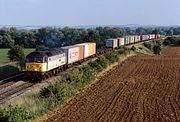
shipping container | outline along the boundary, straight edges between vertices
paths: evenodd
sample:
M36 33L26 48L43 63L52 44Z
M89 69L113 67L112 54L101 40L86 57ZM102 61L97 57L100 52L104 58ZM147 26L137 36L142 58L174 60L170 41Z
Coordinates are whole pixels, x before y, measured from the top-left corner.
M155 39L154 34L150 34L149 37L149 39L154 39L154 37Z
M84 45L79 45L79 59L82 60L84 59Z
M132 39L128 36L124 37L124 44L126 45L130 44L130 39Z
M67 56L67 63L70 64L71 64L80 60L80 46L76 45L71 46L61 47L65 52Z
M152 38L155 39L155 34L152 34Z
M157 38L160 38L162 36L159 34L157 34Z
M122 46L123 44L124 46L124 38L117 38L118 42L118 47Z
M133 42L133 36L129 36L129 44L132 44Z
M141 35L141 41L145 41L144 35Z
M83 46L83 58L85 58L89 57L89 44L87 43L80 43L82 44L78 44L76 45Z
M107 39L106 42L106 47L115 48L119 47L118 46L118 40L116 39Z
M131 36L131 43L135 43L135 36Z
M89 44L89 56L92 56L96 54L96 43L90 42L86 43Z
M142 35L142 41L150 40L149 39L149 35Z
M149 39L152 39L152 35L150 33L149 35Z
M139 36L135 35L134 38L136 43L137 42L139 41Z

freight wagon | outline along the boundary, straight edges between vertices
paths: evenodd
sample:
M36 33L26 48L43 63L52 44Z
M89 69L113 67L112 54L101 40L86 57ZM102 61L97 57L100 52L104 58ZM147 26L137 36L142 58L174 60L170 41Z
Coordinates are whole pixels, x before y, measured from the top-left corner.
M118 47L125 45L124 44L124 38L117 38L118 43Z
M80 57L82 54L83 53L81 49L80 51L80 46L76 45L71 46L61 47L63 49L67 56L67 64L71 64L76 62L82 58L82 56L80 59Z
M113 48L117 48L118 46L118 40L116 39L107 39L106 42L106 47Z
M125 38L124 36L124 44L126 45L130 44L131 37L130 36L126 36Z
M136 35L134 37L135 39L135 43L141 41L141 40L140 36Z

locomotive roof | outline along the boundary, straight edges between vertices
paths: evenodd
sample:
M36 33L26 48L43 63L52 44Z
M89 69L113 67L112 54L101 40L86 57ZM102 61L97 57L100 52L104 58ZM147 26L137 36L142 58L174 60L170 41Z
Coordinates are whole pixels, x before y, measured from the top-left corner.
M52 48L54 49L50 49L43 51L36 51L31 53L26 57L32 56L43 57L47 57L60 54L64 53L64 51L60 48Z

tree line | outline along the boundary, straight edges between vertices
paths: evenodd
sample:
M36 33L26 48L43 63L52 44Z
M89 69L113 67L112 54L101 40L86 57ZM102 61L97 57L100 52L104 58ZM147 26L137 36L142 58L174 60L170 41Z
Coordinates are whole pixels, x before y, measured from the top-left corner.
M99 27L90 29L86 29L80 28L81 29L73 28L64 27L66 28L58 28L46 27L44 28L28 30L21 30L14 28L1 28L0 31L0 48L10 48L14 46L15 45L20 45L25 48L35 48L38 46L43 46L51 48L56 47L58 47L70 45L83 42L90 42L92 41L97 43L97 47L102 47L104 44L104 40L108 38L112 38L121 37L127 35L136 35L154 33L154 34L171 35L176 34L174 35L180 34L180 27L176 28L144 28L140 27L135 29L127 27L126 28L112 27Z

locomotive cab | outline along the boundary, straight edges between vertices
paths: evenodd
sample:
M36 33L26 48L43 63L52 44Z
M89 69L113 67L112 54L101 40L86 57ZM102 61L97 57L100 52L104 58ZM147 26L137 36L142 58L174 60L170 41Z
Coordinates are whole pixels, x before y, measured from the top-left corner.
M30 53L26 58L26 70L27 74L32 76L40 74L38 75L42 75L45 71L46 73L47 67L47 61L48 57L47 56L42 54L43 53L37 52L32 52L34 53Z

